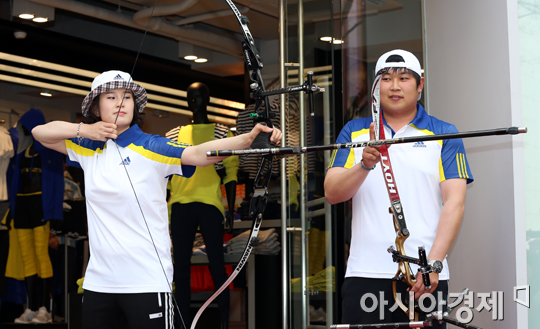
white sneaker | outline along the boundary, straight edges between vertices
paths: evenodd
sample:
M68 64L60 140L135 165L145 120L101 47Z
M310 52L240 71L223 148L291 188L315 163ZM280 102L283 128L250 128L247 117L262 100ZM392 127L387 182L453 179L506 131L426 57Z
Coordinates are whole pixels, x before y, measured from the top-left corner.
M324 322L325 320L325 318L322 318L320 314L317 311L313 305L310 305L310 322Z
M14 322L16 323L20 323L25 324L31 323L32 319L33 319L36 317L37 313L36 311L31 311L31 310L27 308L22 315L18 318L16 318Z
M51 313L47 312L47 310L43 305L38 311L36 316L30 321L33 323L50 323L52 322L52 318Z

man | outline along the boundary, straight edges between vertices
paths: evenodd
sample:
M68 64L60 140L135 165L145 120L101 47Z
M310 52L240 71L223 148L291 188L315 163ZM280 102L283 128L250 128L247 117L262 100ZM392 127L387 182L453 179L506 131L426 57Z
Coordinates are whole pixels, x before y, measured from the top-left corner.
M333 204L353 199L351 244L345 279L342 289L343 301L343 312L342 323L353 324L384 323L408 321L408 314L395 308L392 293L392 279L396 273L397 268L386 248L394 244L396 234L388 208L390 204L382 170L374 170L381 157L379 146L334 151L325 180L325 194L328 201ZM401 282L396 283L403 302L408 300L408 290L413 292L416 300L425 293L434 294L435 299L439 299L438 292L442 292L442 298L447 299L449 273L446 256L457 234L463 217L466 189L466 184L473 181L466 158L462 141L457 139L394 145L387 149L391 160L395 183L398 187L410 236L404 244L406 255L418 256L418 246L425 246L431 265L440 260L443 265L442 271L430 273L431 289L425 288L416 266L410 266L416 275L416 283L412 288ZM381 126L387 138L395 138L458 132L455 126L429 116L421 105L417 104L424 85L420 63L412 53L402 50L393 50L381 56L377 62L375 73L382 76L380 84L380 101L383 118ZM337 139L337 143L374 140L375 136L372 118L360 118L347 123ZM426 309L436 307L428 302L424 302Z

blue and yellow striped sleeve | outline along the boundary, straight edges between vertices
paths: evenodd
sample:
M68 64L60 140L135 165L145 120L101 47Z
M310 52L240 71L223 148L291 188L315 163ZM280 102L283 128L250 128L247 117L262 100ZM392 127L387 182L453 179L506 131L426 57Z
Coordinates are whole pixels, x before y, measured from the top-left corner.
M343 167L349 169L355 164L355 156L354 149L340 149L334 150L331 156L327 170L333 167ZM360 135L362 130L361 130L355 119L346 124L340 133L335 143L348 143L352 142L352 140Z
M474 181L470 167L468 163L464 146L462 139L444 140L441 153L441 167L440 171L441 181L453 178L461 178L466 179L468 184ZM446 133L453 133L458 131L452 124Z
M67 165L77 167L82 167L82 164L85 157L91 157L98 153L102 153L105 146L105 142L95 141L83 138L80 142L78 138L73 138L71 139L66 139L65 142L66 148L68 155Z
M181 175L184 177L189 178L194 174L196 167L189 165L183 165L181 159L183 152L189 145L185 143L176 142L160 136L154 135L147 141L141 145L131 144L129 147L147 158L152 160L157 164L166 165L170 167L167 171L167 176L174 174L180 174L174 167L181 166Z

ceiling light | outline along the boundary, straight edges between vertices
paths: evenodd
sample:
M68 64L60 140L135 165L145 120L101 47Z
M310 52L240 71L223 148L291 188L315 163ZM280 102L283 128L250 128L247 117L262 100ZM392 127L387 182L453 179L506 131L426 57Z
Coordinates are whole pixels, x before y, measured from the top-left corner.
M33 19L34 17L34 15L29 13L23 13L19 15L19 18L24 19Z
M198 58L194 60L196 63L204 63L208 61L208 59L204 58Z
M153 116L159 117L160 118L164 118L169 117L169 111L161 110L153 110Z
M59 92L55 90L47 89L42 89L40 93L41 96L47 97L51 97L59 95Z
M342 44L345 42L342 40L338 39L334 39L333 42L335 44Z
M326 42L330 42L332 39L332 37L328 36L323 36L325 37L321 37L320 40Z
M23 31L15 31L14 34L15 38L18 39L25 39L27 35L27 33Z
M179 58L182 58L186 60L192 60L198 63L211 62L213 57L213 51L209 50L209 49L192 45L179 42ZM201 58L205 60L197 60Z
M33 18L33 21L37 23L43 23L48 21L48 18L46 17L37 17Z
M22 19L28 20L32 19L36 22L41 23L54 21L55 17L55 7L50 7L52 6L37 3L27 0L12 0L12 14L14 17L18 17Z

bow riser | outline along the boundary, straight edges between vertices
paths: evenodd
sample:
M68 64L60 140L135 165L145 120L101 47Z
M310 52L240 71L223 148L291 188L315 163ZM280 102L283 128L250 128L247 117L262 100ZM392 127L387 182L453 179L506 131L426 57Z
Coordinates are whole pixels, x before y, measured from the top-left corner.
M402 281L406 283L411 287L415 285L416 283L415 277L411 273L409 262L403 261L399 261L399 270L397 276L401 273L403 277ZM400 255L406 255L404 245L404 243L408 236L404 236L397 231L395 241L396 249Z

